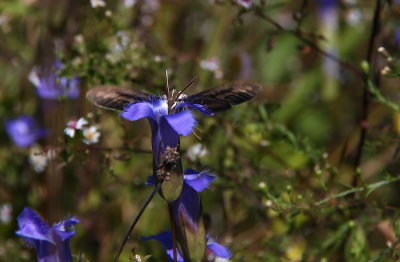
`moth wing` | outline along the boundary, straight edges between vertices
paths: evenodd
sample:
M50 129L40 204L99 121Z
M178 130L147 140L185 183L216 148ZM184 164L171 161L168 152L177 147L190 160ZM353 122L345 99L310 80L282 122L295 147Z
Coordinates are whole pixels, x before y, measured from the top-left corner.
M149 99L149 95L143 92L132 89L127 87L113 86L101 86L94 88L90 89L86 94L86 98L92 102L96 106L108 109L115 110L123 110L126 105L140 101Z
M262 88L260 84L254 82L244 81L238 81L234 82L228 83L213 89L206 90L202 92L190 96L188 100L194 103L198 103L207 106L212 112L217 112L229 109L232 105L236 105L250 100L257 96L261 92Z

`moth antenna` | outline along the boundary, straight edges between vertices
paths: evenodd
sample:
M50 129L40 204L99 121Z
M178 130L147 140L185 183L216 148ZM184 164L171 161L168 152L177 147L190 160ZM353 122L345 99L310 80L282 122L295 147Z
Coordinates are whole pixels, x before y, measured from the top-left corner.
M193 133L201 142L202 138L193 131Z
M168 75L168 71L167 70L165 71L166 77L166 91L167 99L168 101L169 91L169 86Z
M194 77L189 83L188 85L187 83L187 86L179 92L177 98L176 96L175 103L176 101L184 91L186 91L197 79L197 77Z

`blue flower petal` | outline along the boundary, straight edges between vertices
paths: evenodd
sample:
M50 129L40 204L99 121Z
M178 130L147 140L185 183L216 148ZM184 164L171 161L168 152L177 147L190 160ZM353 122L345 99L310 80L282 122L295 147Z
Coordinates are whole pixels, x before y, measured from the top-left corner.
M180 104L176 107L176 110L179 110L181 108L186 108L196 110L204 114L205 115L209 116L213 116L215 114L204 105L198 104L194 104L189 102L185 102Z
M145 184L147 186L154 185L154 180L153 176L148 176L146 181Z
M9 135L13 141L17 146L22 148L31 146L38 138L42 137L47 134L47 131L43 129L37 129L34 124L33 118L27 115L23 115L15 119L5 121L6 130Z
M186 136L190 134L193 130L196 124L196 122L193 115L192 114L189 110L185 110L178 113L171 115L166 115L165 118L168 122L171 127L180 135Z
M169 231L163 232L153 236L147 237L142 237L142 240L145 241L149 240L154 239L160 242L163 246L169 256L169 261L173 261L173 253L172 234L170 230ZM179 250L177 250L177 261L180 262L184 262L184 261L180 253L179 254Z
M120 114L120 116L128 120L133 121L144 118L149 118L154 120L157 121L157 117L155 114L154 109L151 103L147 102L141 102L137 103L131 104L126 107L125 106L125 111Z
M184 173L184 178L186 183L197 192L200 192L206 188L208 188L211 182L212 183L216 178L216 176L212 174L209 174L204 171L200 173L191 169L187 169Z
M207 248L211 250L216 256L224 258L229 258L233 255L232 254L229 249L221 245L216 242L210 242L212 243L207 243Z
M53 261L68 262L72 262L72 257L69 244L69 239L76 234L73 229L69 232L69 227L80 222L75 218L71 218L65 221L59 223L51 227L44 223L42 219L30 208L25 208L19 216L18 219L19 229L16 234L24 238L26 242L36 249L37 257L39 262L48 262Z
M55 244L50 234L51 230L50 226L44 223L40 216L35 213L32 209L28 208L24 208L24 209L17 219L18 220L19 230L15 232L17 235L25 238L29 238L34 240L38 240L47 241L51 243Z
M71 78L68 84L67 95L69 98L73 99L77 99L79 97L80 93L80 89L79 85L80 83L80 79L76 77L72 77L74 78Z
M73 217L73 218L68 219L57 224L53 225L53 229L54 229L56 233L61 239L63 241L67 240L71 238L75 235L75 231L73 227L72 226L79 223L80 222L77 218Z
M192 228L190 230L197 230L198 221L200 217L201 209L199 197L198 192L195 190L185 182L182 189L182 192L179 198L173 202L173 211L176 221L180 221L181 220L185 221L185 225Z

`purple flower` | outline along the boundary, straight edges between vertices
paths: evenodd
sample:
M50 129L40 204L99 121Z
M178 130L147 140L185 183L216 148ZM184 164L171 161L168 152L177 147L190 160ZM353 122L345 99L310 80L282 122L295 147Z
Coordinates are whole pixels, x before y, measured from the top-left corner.
M12 139L17 146L22 148L30 146L39 138L45 136L47 132L43 129L39 129L35 126L34 121L31 117L26 115L23 115L15 119L6 121L5 122L6 130L8 134Z
M69 241L75 234L73 225L78 224L79 220L74 217L68 219L52 226L47 225L31 208L24 208L18 219L19 230L15 234L23 238L27 243L36 249L38 262L71 262L72 258L70 248Z
M237 3L247 9L248 9L250 8L252 4L252 0L237 0Z
M177 99L172 108L168 109L168 101L164 98L157 98L153 97L146 101L134 103L127 106L121 114L121 117L131 121L135 121L143 118L147 118L150 124L152 133L152 149L155 163L159 163L159 156L164 154L164 152L167 147L176 147L179 143L179 135L187 136L191 133L196 125L196 121L191 111L192 110L196 110L206 115L214 115L205 106L198 104L194 104Z
M44 99L56 100L65 95L72 99L75 99L79 97L80 90L79 87L80 80L76 77L74 77L69 80L65 77L59 78L53 70L49 70L41 72L36 68L34 68L29 75L29 80L33 83L36 88L38 96ZM60 70L62 69L62 65L60 62L56 62L55 67Z
M321 17L322 16L326 14L326 12L330 12L330 10L338 8L338 0L318 0L318 6L320 13Z
M184 173L184 182L182 191L180 197L176 200L172 202L173 213L178 235L179 235L181 251L183 252L183 256L179 255L181 259L180 261L183 261L182 257L186 257L192 261L196 261L201 259L204 257L206 246L206 237L204 225L201 214L201 205L199 197L199 192L209 187L210 183L214 181L216 177L214 175L203 172L200 173L191 169L187 169ZM170 257L173 254L172 249L172 239L170 242L169 240L168 232L147 239L154 238L162 242ZM149 176L147 185L153 184L153 178ZM216 256L222 256L217 251ZM211 249L215 246L211 245Z
M184 183L181 195L177 200L173 202L173 208L175 219L175 221L180 221L184 220L186 225L185 230L196 231L198 230L198 223L201 213L201 206L199 198L199 193L210 185L215 179L215 175L209 174L202 172L200 173L192 169L186 169L184 172Z
M400 44L400 28L398 28L395 33L395 42L396 44Z
M167 231L156 235L145 238L141 238L145 241L149 240L154 239L160 242L163 246L166 251L169 257L168 258L169 261L173 261L173 252L172 235L171 231ZM215 256L223 258L229 258L233 255L232 254L229 250L229 249L220 244L219 244L215 241L211 240L211 239L208 235L206 240L207 242L206 247L207 245L207 253L210 252L214 254ZM180 262L184 262L184 261L178 249L177 254L177 261Z

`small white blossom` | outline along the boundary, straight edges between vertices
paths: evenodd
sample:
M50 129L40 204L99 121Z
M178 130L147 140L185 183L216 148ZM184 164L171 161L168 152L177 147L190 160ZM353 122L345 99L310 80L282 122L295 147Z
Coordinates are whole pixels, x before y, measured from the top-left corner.
M136 4L137 0L123 0L124 4L124 6L128 8L132 7Z
M33 85L37 88L40 87L40 76L39 69L36 65L31 71L29 74L28 78Z
M6 203L0 206L0 221L5 224L8 224L12 219L12 205L10 203Z
M83 134L85 138L83 141L84 143L90 145L88 144L93 144L98 143L100 135L100 132L98 132L97 127L93 126L90 127L86 129L84 129Z
M225 258L219 257L218 256L215 258L215 262L229 262L232 261L227 258Z
M103 7L107 4L102 0L90 0L91 4L92 7L95 8L99 7Z
M80 119L76 120L72 120L68 122L67 123L67 127L64 129L64 133L72 138L75 136L75 131L78 129L82 129L84 125L88 124L87 120L82 117Z
M208 151L206 147L199 143L198 143L189 148L189 149L187 152L187 154L188 158L192 161L194 161L201 158L206 157L204 156L208 155Z
M237 0L237 3L247 9L251 7L252 3L252 0Z
M216 57L211 57L204 60L200 61L200 67L206 70L212 71L217 79L221 79L223 77L223 73L220 67L219 59Z
M201 61L200 63L200 67L207 70L211 71L215 71L219 69L219 59L216 57L211 57Z
M112 11L111 10L107 10L105 13L105 14L107 17L111 17L112 15Z
M30 151L29 161L33 167L34 171L38 173L43 172L47 165L48 157L39 147L32 147Z
M83 44L84 40L84 38L82 34L78 34L74 36L74 42L77 44Z

